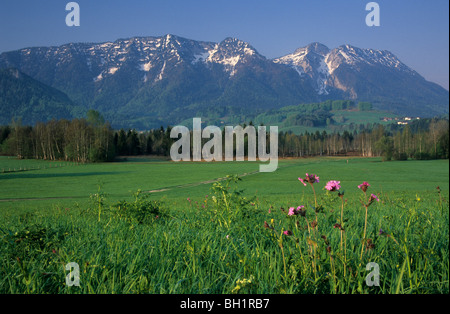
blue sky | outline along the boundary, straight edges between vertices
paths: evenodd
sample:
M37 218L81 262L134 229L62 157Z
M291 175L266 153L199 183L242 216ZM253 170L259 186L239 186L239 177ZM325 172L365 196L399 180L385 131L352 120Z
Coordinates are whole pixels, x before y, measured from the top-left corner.
M173 34L192 39L219 42L228 37L235 37L248 42L266 57L273 58L287 54L312 42L320 42L331 48L344 44L350 44L358 47L388 50L397 55L403 62L417 71L427 79L449 88L449 0L377 0L381 10L381 27L369 27L365 24L367 0L179 0L78 0L81 10L81 27L66 27L65 20L67 13L65 7L69 0L0 0L0 52L35 46L61 45L70 42L102 42L137 36L155 36Z

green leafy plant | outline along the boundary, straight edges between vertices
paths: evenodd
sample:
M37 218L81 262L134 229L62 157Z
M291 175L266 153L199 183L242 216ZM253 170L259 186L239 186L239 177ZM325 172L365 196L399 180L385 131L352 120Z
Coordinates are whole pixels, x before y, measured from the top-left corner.
M131 202L127 201L121 201L111 206L111 211L114 217L133 223L142 224L149 224L159 219L165 215L164 210L164 205L161 201L149 200L149 194L143 194L141 190L139 190L133 193L134 201Z
M219 221L219 223L227 228L229 228L232 223L239 219L243 219L251 217L257 211L257 206L254 198L248 198L243 195L243 190L239 190L237 184L242 179L236 175L230 176L229 174L224 181L215 182L212 186L211 190L213 194L211 198L214 204L214 208L213 210Z

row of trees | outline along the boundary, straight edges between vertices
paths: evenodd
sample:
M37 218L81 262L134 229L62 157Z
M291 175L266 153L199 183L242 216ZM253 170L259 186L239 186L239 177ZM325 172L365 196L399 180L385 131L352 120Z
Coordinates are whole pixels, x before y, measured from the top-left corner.
M280 134L279 149L280 156L287 157L325 156L352 155L367 157L373 157L382 156L384 160L407 160L408 158L421 159L445 159L449 158L449 121L446 119L431 119L421 126L413 125L407 125L390 130L382 125L377 125L372 128L367 128L359 132L328 133L324 132L307 133L300 135L289 133Z
M86 162L113 161L116 156L127 156L148 155L169 156L171 146L177 139L170 139L171 127L141 132L134 130L113 130L96 111L90 111L85 119L63 120L55 120L45 123L37 123L34 127L23 126L18 122L14 122L9 126L0 127L0 145L1 153L24 158ZM423 119L406 126L393 126L389 128L381 125L369 125L361 131L350 131L327 133L326 131L296 135L291 132L279 132L279 157L335 156L350 155L368 157L383 156L384 160L405 160L409 158L422 159L449 158L449 120L445 119ZM209 140L204 139L203 143Z
M80 162L112 161L115 157L114 132L108 123L107 124L97 111L89 111L86 119L62 120L55 120L45 123L37 123L34 127L28 126L23 126L20 121L13 121L10 126L5 126L0 128L0 142L1 152L5 154L17 156L19 158L29 158L49 160L60 160Z

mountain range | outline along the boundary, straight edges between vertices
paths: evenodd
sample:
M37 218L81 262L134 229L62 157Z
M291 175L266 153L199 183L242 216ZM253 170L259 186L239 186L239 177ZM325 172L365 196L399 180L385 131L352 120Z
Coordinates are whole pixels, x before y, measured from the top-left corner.
M138 37L103 43L72 43L56 47L36 47L1 53L0 56L0 102L0 124L9 123L13 117L21 117L25 124L60 116L80 117L90 108L99 111L116 127L143 129L178 123L182 120L205 116L224 117L231 115L248 114L256 115L271 109L277 109L282 107L328 100L372 101L374 108L403 115L430 116L448 113L449 92L435 83L427 81L418 73L404 64L392 53L384 50L364 49L346 45L331 49L320 43L313 43L281 58L267 59L248 43L234 38L227 38L219 43L192 40L168 34L160 37ZM24 100L18 93L11 93L19 86L32 85L30 91L41 91L32 97L34 101ZM35 106L36 100L49 105ZM44 97L39 86L49 92ZM55 106L63 111L54 110Z

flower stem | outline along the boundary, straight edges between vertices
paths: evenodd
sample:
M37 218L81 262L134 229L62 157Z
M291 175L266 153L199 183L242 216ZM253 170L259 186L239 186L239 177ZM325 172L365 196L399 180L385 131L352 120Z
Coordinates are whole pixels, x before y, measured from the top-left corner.
M315 217L316 225L315 229L318 230L318 223L317 206L317 200L316 193L314 187L312 183L310 183L311 186L314 194L315 206L314 210L315 212Z
M343 226L343 215L344 205L344 201L343 196L340 196L342 201L341 212L341 220L340 222L342 228ZM343 239L343 231L341 227L341 252L343 248L342 237Z
M315 205L315 209L317 209L317 200L316 193L314 187L312 183L309 184L311 185L314 195Z
M306 266L303 256L302 249L301 251L300 241L299 241L295 244L297 244L300 254L303 266L303 272L305 272L305 266Z
M287 278L286 264L285 259L284 250L282 242L282 239L283 231L280 236L279 243L279 245L281 249L283 260L284 270L284 274L286 280Z
M342 199L341 214L341 228L340 232L341 240L341 253L343 250L344 254L344 278L346 275L346 248L344 251L343 246L343 219L344 203L344 199L343 195L340 195L341 201Z
M367 223L368 209L368 205L364 205L365 209L365 224L363 236L363 240L361 252L361 256L360 258L362 261L362 258L364 247L366 236Z
M336 271L334 266L333 259L332 255L330 253L330 264L333 274L334 293L337 293L336 282Z

